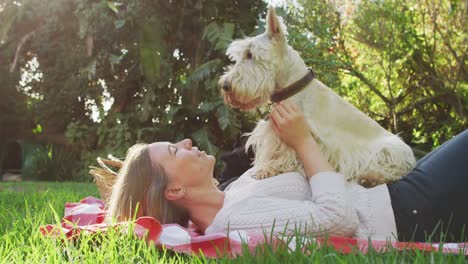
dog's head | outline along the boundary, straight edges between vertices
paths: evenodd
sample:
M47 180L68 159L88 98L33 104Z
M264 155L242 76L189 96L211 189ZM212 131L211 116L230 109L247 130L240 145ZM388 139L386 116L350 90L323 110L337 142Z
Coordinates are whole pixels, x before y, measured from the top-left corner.
M227 54L235 63L226 67L226 70L219 80L219 84L225 103L235 108L239 108L242 110L251 110L268 100L270 95L287 81L285 77L288 71L288 65L291 65L296 58L291 57L297 56L297 52L288 52L293 49L288 46L286 38L287 34L286 27L283 22L281 17L277 16L274 8L269 6L266 22L266 30L264 33L254 37L233 41L227 50Z

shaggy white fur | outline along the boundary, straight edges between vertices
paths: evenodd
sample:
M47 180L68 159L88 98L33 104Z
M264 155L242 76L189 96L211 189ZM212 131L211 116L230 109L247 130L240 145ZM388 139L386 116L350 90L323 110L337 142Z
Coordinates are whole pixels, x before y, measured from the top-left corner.
M380 183L398 180L414 167L415 160L412 150L397 136L384 129L376 122L347 102L315 78L305 89L289 98L301 108L310 126L312 134L320 145L323 153L337 170L351 180L359 182L363 180ZM236 64L230 65L218 83L223 89L222 94L226 103L244 110L250 110L269 100L270 95L302 78L309 70L297 52L288 45L286 40L287 32L281 18L276 15L274 8L270 6L267 16L267 32L255 37L234 41L227 50L227 54ZM298 160L294 151L282 142L272 130L270 121L261 120L249 135L246 145L247 148L252 147L256 154L254 164L257 168L257 178L266 178L284 172L297 170L303 174L302 166Z

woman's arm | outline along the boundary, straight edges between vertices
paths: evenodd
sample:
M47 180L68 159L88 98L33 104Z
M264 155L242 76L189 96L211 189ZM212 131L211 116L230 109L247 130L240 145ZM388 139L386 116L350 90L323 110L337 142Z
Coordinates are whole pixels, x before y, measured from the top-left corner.
M309 178L320 172L335 171L325 158L321 152L319 147L312 135L309 127L303 115L294 104L286 101L285 102L281 102L274 107L271 116L273 127L278 136L287 144L295 150L304 167L305 173Z
M360 223L356 212L347 196L346 182L343 175L335 172L321 152L318 145L312 136L308 125L302 113L292 103L282 102L275 106L271 114L274 130L283 141L295 150L304 167L305 172L308 177L312 195L311 200L292 200L260 195L251 197L236 205L229 215L229 227L233 230L251 230L268 232L273 229L275 233L285 231L289 234L293 234L296 228L301 228L300 233L306 233L316 235L329 235L352 236ZM289 178L276 178L275 180L284 182L275 183L289 188L293 188Z
M311 200L295 200L280 198L272 196L263 196L261 189L257 190L258 194L249 197L234 206L229 212L224 226L228 225L230 230L248 230L260 232L266 231L268 235L273 229L273 233L280 233L285 232L290 235L297 231L302 234L308 234L316 236L330 235L339 236L353 236L359 224L359 219L355 210L352 206L351 201L347 196L346 185L343 175L333 172L322 172L309 179L312 194ZM291 178L285 177L281 178L276 178L278 185L282 185L288 188L294 188L291 184Z

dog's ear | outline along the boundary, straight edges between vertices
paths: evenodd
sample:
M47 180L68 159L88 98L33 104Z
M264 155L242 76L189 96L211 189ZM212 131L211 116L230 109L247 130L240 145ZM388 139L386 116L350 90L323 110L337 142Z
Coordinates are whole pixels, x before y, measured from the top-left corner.
M286 34L287 36L286 26L284 25L282 17L277 16L275 9L272 5L268 6L267 20L266 31L269 36L274 39L282 41L286 41Z

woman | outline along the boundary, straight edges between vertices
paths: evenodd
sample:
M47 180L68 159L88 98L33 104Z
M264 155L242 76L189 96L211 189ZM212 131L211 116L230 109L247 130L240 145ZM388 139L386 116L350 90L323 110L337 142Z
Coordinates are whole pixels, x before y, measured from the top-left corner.
M347 183L343 175L336 173L321 153L317 144L311 135L302 113L292 103L282 102L273 109L271 116L274 130L283 141L295 150L304 167L306 178L295 172L290 172L260 181L254 178L255 168L250 169L223 192L216 187L213 178L214 158L193 146L189 138L175 144L167 142L158 142L150 144L138 144L130 148L110 198L108 216L122 220L145 215L154 217L163 223L178 223L186 227L190 219L205 234L230 230L250 230L254 231L292 234L296 232L315 235L349 236L382 240L391 239L421 241L465 241L468 233L464 228L468 221L468 205L465 192L468 188L468 130L462 133L420 160L414 170L398 182L367 189L354 183Z

